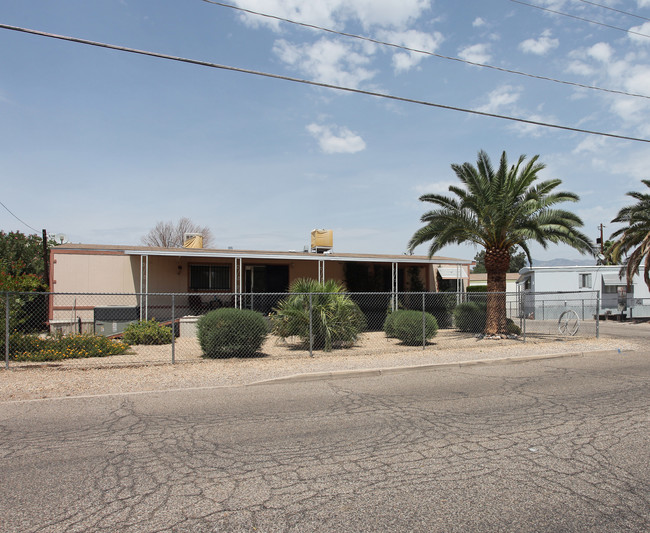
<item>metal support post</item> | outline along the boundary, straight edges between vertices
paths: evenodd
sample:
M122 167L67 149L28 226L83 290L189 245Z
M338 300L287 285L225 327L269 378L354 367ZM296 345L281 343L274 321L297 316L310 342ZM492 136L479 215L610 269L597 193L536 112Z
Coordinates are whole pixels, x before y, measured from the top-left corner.
M425 300L425 295L423 291L422 296L422 324L423 346L423 350L425 350L426 344L426 321Z
M596 294L596 338L599 338L599 331L600 303L600 292L599 290Z
M391 290L392 294L391 299L391 310L394 311L398 308L398 295L397 297L398 289L398 264L393 261L391 271Z
M10 323L9 325L10 317L10 303L9 292L4 292L5 300L5 360L6 368L9 369L9 360L10 338Z
M319 259L318 262L318 279L319 283L324 283L325 281L325 262L323 259Z
M234 264L234 289L235 287L234 304L235 308L242 308L242 280L243 276L242 267L242 257L236 257Z
M312 313L312 293L310 293L309 296L309 351L310 357L313 357L313 322Z
M175 336L176 331L175 320L175 296L173 293L171 296L171 317L172 339L172 364L176 363L175 362L175 340L176 334Z

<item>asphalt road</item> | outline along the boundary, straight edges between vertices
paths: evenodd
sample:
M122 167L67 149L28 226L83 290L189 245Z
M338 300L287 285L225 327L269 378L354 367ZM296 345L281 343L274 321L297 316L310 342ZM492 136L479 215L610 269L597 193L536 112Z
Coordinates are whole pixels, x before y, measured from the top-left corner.
M558 359L518 364L446 368L432 371L275 385L0 404L0 530L17 532L134 531L362 531L464 531L650 531L650 351Z

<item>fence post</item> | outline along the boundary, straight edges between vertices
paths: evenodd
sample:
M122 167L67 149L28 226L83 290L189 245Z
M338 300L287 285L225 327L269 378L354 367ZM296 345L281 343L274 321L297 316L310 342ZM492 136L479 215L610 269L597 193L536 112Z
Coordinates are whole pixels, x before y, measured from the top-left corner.
M542 300L542 322L545 318L545 313L544 300Z
M10 317L10 303L9 292L4 292L5 300L5 361L6 369L10 368L9 367L9 359L10 329L9 323Z
M310 357L313 357L313 330L312 321L313 323L312 315L313 311L312 310L312 293L309 293L309 351Z
M527 316L525 312L523 314L523 341L525 344L526 340L526 330Z
M599 290L596 294L596 337L598 340L599 336L599 327L600 307L600 292Z
M173 293L171 296L171 319L172 341L172 364L175 364L175 340L176 334L175 336L176 331L175 322L175 296Z
M423 350L425 350L426 342L426 321L425 300L425 294L423 291L422 296L422 323L423 345Z

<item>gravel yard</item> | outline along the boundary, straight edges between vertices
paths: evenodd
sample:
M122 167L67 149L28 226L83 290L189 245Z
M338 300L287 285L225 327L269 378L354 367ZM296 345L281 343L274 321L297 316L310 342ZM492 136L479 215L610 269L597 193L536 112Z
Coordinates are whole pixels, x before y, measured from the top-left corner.
M629 351L641 348L637 340L604 338L598 339L577 339L529 338L525 344L520 340L480 340L473 336L448 337L442 332L428 348L404 346L380 333L368 333L352 348L335 350L329 353L316 351L313 358L305 351L274 337L267 340L259 357L220 359L203 359L197 342L190 339L179 339L176 345L176 364L171 364L171 346L133 346L130 354L97 359L82 359L48 363L11 363L9 370L0 370L0 402L73 396L176 389L199 387L237 386L298 374L416 366L513 357L607 350Z

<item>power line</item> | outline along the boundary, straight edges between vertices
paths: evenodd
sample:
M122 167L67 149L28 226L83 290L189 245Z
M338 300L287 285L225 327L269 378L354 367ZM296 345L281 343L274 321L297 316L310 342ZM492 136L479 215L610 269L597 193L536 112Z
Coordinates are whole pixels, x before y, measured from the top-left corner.
M0 205L15 218L24 225L34 231L38 233L38 230L37 230L25 222L13 213L4 203L0 202Z
M537 9L556 14L589 23L632 34L648 38L650 38L650 35L645 34L627 29L618 27L600 22L585 18L550 9L537 5L524 2L520 0L508 0L512 2Z
M0 28L20 32L82 44L153 57L202 66L298 83L319 87L399 101L482 116L501 119L526 124L588 134L639 142L650 143L650 139L639 138L549 123L474 110L403 97L389 94L370 91L297 78L214 63L125 47L94 41L44 32L37 30L3 24L0 24Z
M372 43L448 60L516 75L593 90L634 97L650 99L650 95L647 95L600 87L538 75L531 74L519 71L482 63L475 62L451 56L447 56L429 51L413 48L388 42L365 36L335 30L328 28L255 11L224 3L211 0L201 0L204 2L254 15L284 22L291 24L342 36L366 41Z
M625 11L617 9L601 4L587 0L576 0L578 1L605 9L626 15L644 20L650 21L650 18L649 18L632 13Z

